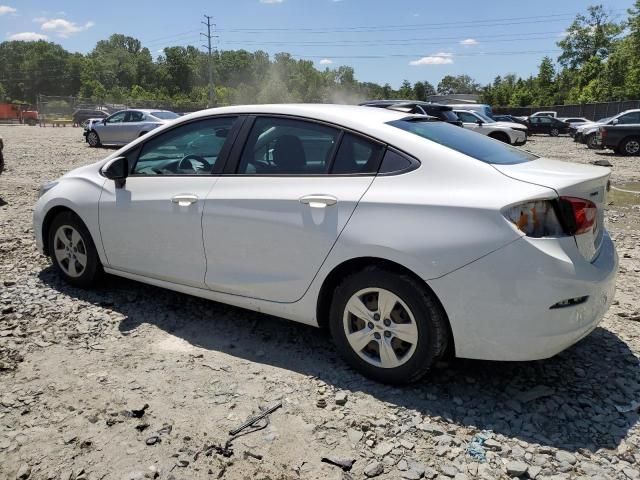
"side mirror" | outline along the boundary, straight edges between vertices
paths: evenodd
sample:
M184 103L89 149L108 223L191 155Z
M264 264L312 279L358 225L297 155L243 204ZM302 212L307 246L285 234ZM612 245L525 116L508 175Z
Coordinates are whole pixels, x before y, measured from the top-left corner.
M478 126L482 126L484 122L481 120L477 120L476 123Z
M612 125L617 125L619 123L619 119L615 118L617 119L613 119L611 122Z
M101 170L103 176L109 179L114 180L116 188L121 188L125 185L127 177L129 173L129 167L127 157L117 157L107 163Z

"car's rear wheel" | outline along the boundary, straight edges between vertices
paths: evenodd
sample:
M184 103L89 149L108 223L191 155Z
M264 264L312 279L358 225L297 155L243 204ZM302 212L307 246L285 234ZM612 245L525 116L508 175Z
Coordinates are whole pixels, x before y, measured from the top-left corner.
M633 156L640 155L640 137L632 137L624 140L621 144L620 148L620 152L624 155L629 156Z
M90 147L100 147L101 143L99 136L94 130L91 130L87 135L87 143L88 143Z
M595 133L590 133L586 138L586 142L585 142L590 149L598 149L599 147L598 141Z
M447 344L448 332L444 312L430 291L409 275L395 273L376 267L370 267L345 278L335 291L332 302L330 323L332 335L340 353L350 365L368 377L381 382L393 384L402 384L415 381L424 376L435 361L444 353Z
M559 136L560 132L558 128L552 128L550 131L550 136L555 137Z
M82 221L73 212L64 212L57 215L53 220L49 229L48 250L54 265L59 273L66 282L78 287L87 288L95 284L102 275L103 271L94 242L88 230Z

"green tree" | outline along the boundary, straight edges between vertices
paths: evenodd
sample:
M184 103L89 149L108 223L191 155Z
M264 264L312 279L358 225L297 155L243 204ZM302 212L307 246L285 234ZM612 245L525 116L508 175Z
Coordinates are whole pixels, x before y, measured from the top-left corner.
M588 7L587 15L579 14L567 30L564 38L556 44L563 50L558 60L561 64L570 68L579 68L592 57L606 58L614 45L616 37L623 31L623 25L612 20L610 15L604 8L602 4Z
M437 90L438 94L448 95L453 94L473 94L480 93L480 84L478 83L468 75L459 75L457 76L447 75L438 83Z

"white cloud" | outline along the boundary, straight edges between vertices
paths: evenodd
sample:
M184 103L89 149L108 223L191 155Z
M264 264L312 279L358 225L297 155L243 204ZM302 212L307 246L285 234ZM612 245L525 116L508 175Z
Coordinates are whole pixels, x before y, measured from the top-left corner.
M17 9L14 8L9 6L1 5L0 6L0 16L17 12Z
M267 4L277 4L282 3L285 1L283 0L259 0L260 3Z
M8 37L9 40L22 41L30 41L47 40L49 36L41 34L34 32L23 32L19 33L13 34Z
M327 58L324 58L318 62L320 63L318 64L323 65L328 65L333 64L333 62L332 60Z
M468 39L461 40L460 43L461 45L466 46L471 46L478 45L479 43L476 39L470 38L466 38Z
M61 18L53 19L49 19L40 17L33 20L41 24L40 26L43 31L50 32L57 35L57 36L65 38L77 33L87 30L95 25L95 23L91 21L86 22L83 26Z
M450 64L454 63L453 60L453 53L440 52L435 54L423 57L417 60L410 61L409 65L413 66L432 65L437 65Z

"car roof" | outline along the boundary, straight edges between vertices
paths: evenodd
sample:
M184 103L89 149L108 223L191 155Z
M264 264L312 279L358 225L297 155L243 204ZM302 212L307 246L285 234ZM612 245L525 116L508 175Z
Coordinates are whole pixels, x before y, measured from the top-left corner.
M372 123L383 124L392 121L413 116L407 113L388 109L376 109L363 106L328 104L264 104L262 105L245 105L214 108L200 111L181 117L181 121L214 115L235 114L264 114L287 115L305 117L339 125L357 130L368 130Z

